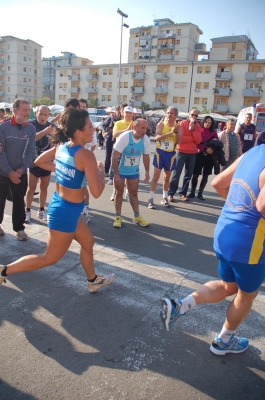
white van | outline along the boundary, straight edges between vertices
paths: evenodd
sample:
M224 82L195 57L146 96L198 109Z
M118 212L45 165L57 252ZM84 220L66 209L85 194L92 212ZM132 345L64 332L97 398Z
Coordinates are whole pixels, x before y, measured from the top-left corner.
M251 113L252 115L252 120L251 122L256 125L256 131L258 135L261 131L265 130L265 103L259 103L257 104L253 104L253 106L242 109L241 110L238 115L236 127L241 124L245 122L245 117L247 113Z

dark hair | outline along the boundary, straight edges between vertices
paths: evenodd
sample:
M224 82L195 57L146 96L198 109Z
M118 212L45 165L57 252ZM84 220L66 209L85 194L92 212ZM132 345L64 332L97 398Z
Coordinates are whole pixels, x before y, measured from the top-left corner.
M10 108L9 107L5 107L5 111L9 113L10 113Z
M4 108L0 108L0 112L1 112L5 113L5 109Z
M86 109L88 104L88 103L86 99L82 98L81 98L79 99L78 100L78 101L86 104Z
M79 110L72 108L67 108L61 113L60 122L60 128L56 127L53 132L50 138L50 142L51 146L56 146L62 143L67 142L70 138L74 138L75 130L84 130L87 118L89 117L89 113L85 110Z
M213 132L215 129L215 123L214 119L210 116L205 116L202 122L202 126L204 126L204 122L208 119L211 119L211 126L208 128L210 132Z
M64 108L69 108L67 107L72 106L74 108L75 108L79 107L79 100L75 98L69 98L65 101L64 106Z
M30 102L25 99L21 98L19 98L15 100L13 104L13 109L19 109L20 104L30 104Z
M124 109L124 108L128 106L128 104L126 103L122 103L120 106L120 108Z

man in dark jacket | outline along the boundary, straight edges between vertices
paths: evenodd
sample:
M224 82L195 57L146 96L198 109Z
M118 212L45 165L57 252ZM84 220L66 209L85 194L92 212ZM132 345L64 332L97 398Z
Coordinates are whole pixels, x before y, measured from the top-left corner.
M24 198L27 182L27 170L33 163L35 152L35 138L36 130L34 126L27 123L30 113L30 105L28 101L24 99L16 99L13 105L13 115L10 120L0 125L0 236L4 236L4 232L1 226L4 216L5 203L9 192L11 192L13 203L12 219L15 235L18 240L24 241L28 238L24 230L25 217Z

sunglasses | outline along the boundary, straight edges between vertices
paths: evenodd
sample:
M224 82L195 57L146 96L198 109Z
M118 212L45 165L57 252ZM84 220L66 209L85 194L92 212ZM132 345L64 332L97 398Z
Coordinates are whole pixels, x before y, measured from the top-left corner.
M198 117L198 114L189 114L194 117Z

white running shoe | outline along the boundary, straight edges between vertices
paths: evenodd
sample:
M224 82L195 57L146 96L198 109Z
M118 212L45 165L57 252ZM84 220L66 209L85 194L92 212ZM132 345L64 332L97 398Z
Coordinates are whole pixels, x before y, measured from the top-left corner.
M129 193L127 191L125 194L125 198L129 203L130 201Z
M38 210L37 215L38 218L46 221L47 219L47 215L45 210Z
M114 201L115 195L115 190L114 190L110 198L111 201Z
M16 238L20 241L25 241L29 238L28 237L24 230L16 232L15 233Z
M105 275L98 275L95 281L93 282L88 282L88 289L90 293L92 293L96 291L103 286L110 284L115 278L115 274L111 273L113 274Z
M31 211L26 211L25 222L25 223L29 224L31 221Z
M89 207L88 205L85 205L82 213L83 214L83 218L84 218L86 224L90 222Z

